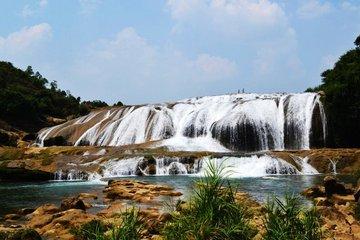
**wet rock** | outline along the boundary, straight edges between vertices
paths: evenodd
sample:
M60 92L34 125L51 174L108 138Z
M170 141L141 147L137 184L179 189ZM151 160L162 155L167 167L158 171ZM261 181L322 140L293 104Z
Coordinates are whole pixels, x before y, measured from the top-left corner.
M18 209L18 214L23 215L27 215L32 213L36 210L33 208L23 208L19 210Z
M4 218L6 221L11 220L17 220L21 218L21 215L17 214L8 214L4 216Z
M347 192L345 187L342 183L338 183L335 177L331 176L327 176L324 178L324 182L325 192L327 196L330 196L334 194L346 194L346 192Z
M58 207L53 204L45 204L41 206L36 209L31 215L36 215L53 214L58 212L61 210Z
M96 194L86 193L80 193L77 198L82 200L87 199L92 199L96 200L98 197Z
M83 200L76 198L65 198L61 203L61 207L59 208L63 211L71 209L75 209L86 210L86 206Z

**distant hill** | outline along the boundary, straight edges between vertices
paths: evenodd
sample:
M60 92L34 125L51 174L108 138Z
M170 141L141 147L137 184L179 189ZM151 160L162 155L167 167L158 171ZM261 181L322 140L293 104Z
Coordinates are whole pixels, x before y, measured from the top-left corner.
M18 69L8 62L0 61L0 145L6 145L10 137L14 138L14 132L36 132L44 127L53 125L75 117L87 114L94 108L108 106L106 103L98 100L92 101L81 102L80 97L73 96L70 92L59 89L56 81L50 82L38 72L34 72L30 66L25 70ZM14 145L13 140L10 145Z

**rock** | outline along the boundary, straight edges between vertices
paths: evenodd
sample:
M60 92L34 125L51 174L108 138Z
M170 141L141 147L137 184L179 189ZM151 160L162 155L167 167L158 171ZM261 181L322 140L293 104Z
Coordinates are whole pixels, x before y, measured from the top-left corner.
M17 230L8 234L8 235L6 238L6 240L42 240L42 239L40 235L36 230L32 229L29 229L25 228L23 229Z
M58 212L61 210L58 207L53 204L46 204L44 205L43 205L37 208L32 214L32 215L36 215L53 214Z
M324 182L325 192L327 196L331 196L333 194L346 194L346 192L347 192L345 187L342 183L338 183L335 177L331 176L327 176L324 178Z
M8 214L4 216L4 219L7 220L17 220L21 218L21 215L17 214Z
M360 197L360 187L358 187L354 194L355 202L358 202Z
M310 198L325 197L325 188L321 186L313 186L315 187L311 187L306 189L302 192L302 196L303 195L306 197Z
M355 221L354 217L351 215L347 215L345 219L346 219L347 223L350 225L352 225Z
M82 200L87 199L92 199L96 200L98 197L96 194L86 193L80 193L77 198Z
M344 205L349 202L354 202L354 196L352 195L344 195L346 196L342 195L334 194L332 197L333 200L339 205Z
M36 210L33 208L23 208L19 210L18 209L18 214L23 215L27 215L32 213Z
M76 198L65 198L61 203L61 207L59 208L63 211L71 209L75 209L86 210L86 206L83 200Z
M314 202L315 206L328 206L332 205L332 201L331 203L328 198L324 197L316 197L318 198L314 198Z
M31 218L27 224L29 227L34 228L41 228L45 226L50 223L53 219L54 217L50 214L47 214L43 215L35 215Z

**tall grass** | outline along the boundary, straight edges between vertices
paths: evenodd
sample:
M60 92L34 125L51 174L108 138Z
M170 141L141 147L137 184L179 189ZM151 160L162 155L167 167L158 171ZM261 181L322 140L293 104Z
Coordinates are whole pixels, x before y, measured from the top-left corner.
M293 195L286 194L283 202L279 198L275 197L266 204L266 211L265 224L266 232L264 238L266 240L290 240L288 239L297 240L320 240L322 236L320 221L320 217L314 207L308 209L304 209L299 198Z
M118 227L114 227L111 229L111 233L109 239L110 240L137 240L141 239L141 231L144 229L143 220L140 216L138 210L134 209L136 208L132 208L121 214L122 215L122 219L121 223Z
M222 239L235 240L241 240L252 239L255 235L257 231L252 228L249 223L249 215L242 205L237 203L235 199L236 191L228 182L224 180L224 170L223 166L217 167L210 162L206 175L197 184L194 195L190 198L188 207L184 209L178 214L173 214L173 219L165 225L163 232L164 238L170 240L186 240L190 239L199 240L218 240Z

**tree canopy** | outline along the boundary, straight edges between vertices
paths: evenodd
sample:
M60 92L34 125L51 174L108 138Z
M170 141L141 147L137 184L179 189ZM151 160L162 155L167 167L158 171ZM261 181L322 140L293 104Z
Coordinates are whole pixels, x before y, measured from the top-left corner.
M327 116L328 124L328 130L327 145L331 147L360 147L360 61L360 36L358 36L354 42L356 47L350 50L340 57L340 58L335 64L333 68L325 71L321 74L322 80L322 84L314 89L309 89L306 91L324 91L325 95L323 99Z

